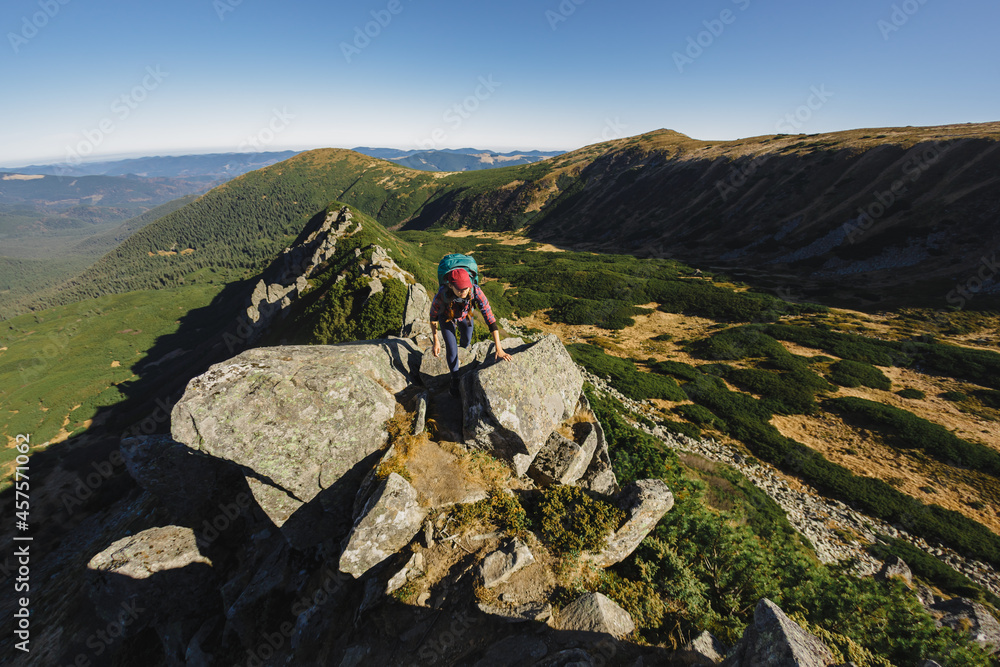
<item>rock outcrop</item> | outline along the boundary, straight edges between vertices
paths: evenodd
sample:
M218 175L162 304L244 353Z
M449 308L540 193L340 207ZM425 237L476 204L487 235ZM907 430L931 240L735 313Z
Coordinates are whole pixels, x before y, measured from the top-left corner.
M937 617L936 623L937 627L946 626L958 631L967 633L972 640L995 655L1000 653L1000 624L983 605L968 599L959 597L951 599L939 601L927 608Z
M409 386L408 357L416 352L407 340L393 340L329 346L291 346L250 349L191 380L183 396L173 409L171 424L174 440L241 466L254 497L276 526L282 527L297 510L326 490L339 486L323 498L323 507L335 513L348 498L353 499L353 486L364 472L364 467L354 470L363 460L377 455L387 436L384 426L394 413L397 393ZM301 531L295 523L284 532L293 544L308 544L312 529L307 526Z
M682 664L691 667L705 667L719 664L724 660L727 652L726 646L708 631L704 631L686 644L680 653L678 657Z
M754 621L745 631L741 640L722 664L726 667L755 667L767 665L773 667L829 667L835 663L834 657L827 646L815 636L807 632L786 616L782 610L770 600L764 598L759 601L754 612Z
M246 312L250 331L246 341L251 344L255 343L279 315L283 314L296 298L308 288L308 278L312 276L317 267L335 255L338 240L359 230L361 225L353 224L350 210L346 207L328 213L320 226L295 245L286 248L280 257L257 283L250 297Z

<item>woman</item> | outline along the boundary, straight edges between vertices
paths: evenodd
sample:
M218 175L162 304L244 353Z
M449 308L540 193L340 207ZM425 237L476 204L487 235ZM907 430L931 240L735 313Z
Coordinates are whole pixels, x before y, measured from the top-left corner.
M466 270L458 267L445 275L445 283L440 287L431 304L430 319L433 337L433 355L438 358L440 351L440 342L438 336L438 327L442 328L446 349L446 358L451 374L451 395L459 395L457 374L459 369L458 350L456 339L456 326L460 328L461 347L468 347L473 332L472 311L473 304L480 309L493 337L496 360L509 360L513 357L502 349L496 319L492 312L487 298L478 285L473 286Z

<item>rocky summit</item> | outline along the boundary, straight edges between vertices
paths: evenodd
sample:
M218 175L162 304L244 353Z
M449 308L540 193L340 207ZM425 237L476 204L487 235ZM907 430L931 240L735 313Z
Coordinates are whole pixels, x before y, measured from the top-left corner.
M150 500L175 521L114 542L90 560L88 582L94 604L112 615L129 604L157 609L129 629L130 636L156 637L173 665L450 664L504 665L689 664L695 655L701 664L755 664L761 651L770 664L827 664L828 652L769 601L763 600L743 642L729 651L717 641L702 640L674 653L628 641L636 623L621 603L599 592L586 592L555 607L551 598L559 561L546 535L514 519L552 489L573 487L619 512L601 546L580 562L596 571L625 559L673 505L673 493L662 480L638 480L620 489L611 469L603 429L581 392L581 374L557 338L550 336L506 346L513 360L497 364L487 343L478 343L465 353L460 398L451 397L440 377L440 362L404 337L327 346L280 346L247 350L191 380L172 414L171 435L128 437L120 445L130 471Z

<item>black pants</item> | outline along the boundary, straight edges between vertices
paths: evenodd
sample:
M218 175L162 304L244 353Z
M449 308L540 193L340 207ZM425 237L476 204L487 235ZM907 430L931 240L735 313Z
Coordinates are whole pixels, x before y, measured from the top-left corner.
M438 321L445 343L446 360L453 379L457 377L457 373L459 369L458 348L456 337L456 324L459 331L457 332L460 337L460 347L468 347L472 337L473 323L471 318L455 321Z

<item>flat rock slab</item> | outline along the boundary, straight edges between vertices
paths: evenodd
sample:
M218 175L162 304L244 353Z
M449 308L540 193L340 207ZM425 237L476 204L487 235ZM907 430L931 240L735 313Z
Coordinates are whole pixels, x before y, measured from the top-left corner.
M158 618L173 618L191 611L189 605L204 602L216 592L215 576L210 559L201 554L195 532L189 527L169 525L151 528L115 541L88 562L89 593L100 615L110 621L117 621L123 609L135 610L134 629L138 630Z
M170 418L174 440L241 466L256 500L275 525L282 526L294 512L325 489L335 484L346 472L383 446L387 437L384 426L395 410L395 395L409 384L403 368L414 351L410 342L396 339L331 346L286 346L251 349L227 361L212 366L206 373L191 380Z
M371 496L362 515L349 534L339 564L339 569L357 578L394 554L411 541L422 526L427 510L417 504L417 493L409 483L396 473L390 473Z
M581 596L561 610L558 616L559 629L568 630L607 633L619 639L632 632L635 628L634 622L629 614L614 601L600 593L592 592Z
M532 344L519 349L512 348L512 360L487 365L463 376L461 386L464 408L463 433L467 444L490 452L510 462L517 476L523 475L554 429L574 412L584 382L582 376L563 345L555 335L549 335Z
M479 573L485 588L490 588L505 582L515 573L534 562L534 558L529 548L517 538L513 538L505 543L501 548L485 557L479 566Z
M646 479L633 482L623 489L618 499L618 505L626 514L625 522L609 537L607 547L599 553L588 557L597 567L607 567L623 560L636 549L643 539L651 532L663 515L673 507L674 497L666 483L657 479Z

